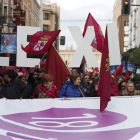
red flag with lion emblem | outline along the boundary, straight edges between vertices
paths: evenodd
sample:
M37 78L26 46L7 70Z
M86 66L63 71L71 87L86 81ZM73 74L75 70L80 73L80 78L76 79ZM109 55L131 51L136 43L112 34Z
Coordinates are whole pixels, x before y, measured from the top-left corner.
M24 48L22 44L21 46L22 50L26 52L27 53L32 54L45 53L47 52L49 48L57 37L59 35L60 31L61 30L56 30L58 31L49 31L45 32L43 31L39 31L36 33L30 36L30 43Z

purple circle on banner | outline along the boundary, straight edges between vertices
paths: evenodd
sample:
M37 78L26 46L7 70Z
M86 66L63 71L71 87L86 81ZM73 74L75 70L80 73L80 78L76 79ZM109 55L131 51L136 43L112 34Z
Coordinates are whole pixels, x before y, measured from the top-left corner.
M11 138L6 136L0 135L0 140L14 140Z
M52 130L50 129L57 130L65 130L63 131L72 130L78 130L91 129L105 127L117 124L122 122L126 120L127 118L126 116L121 114L108 111L105 111L105 113L101 113L98 109L91 109L77 108L71 109L73 108L68 109L60 108L53 108L46 110L37 112L23 113L14 114L10 115L2 116L6 119L29 126L34 126L32 127L47 129Z

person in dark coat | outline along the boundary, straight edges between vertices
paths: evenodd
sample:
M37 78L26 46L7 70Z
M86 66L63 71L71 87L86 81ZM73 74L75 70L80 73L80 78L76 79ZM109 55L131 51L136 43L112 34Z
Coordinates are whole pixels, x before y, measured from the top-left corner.
M32 87L32 92L33 94L34 90L36 87L37 86L41 83L41 80L45 73L45 69L41 68L40 67L39 69L37 64L31 71L29 74L28 80L27 81L31 83Z
M4 88L4 82L1 76L0 79L0 97L2 93Z
M95 80L94 80L92 84L91 85L90 92L89 93L89 97L97 97L98 88L98 84L99 78Z
M14 70L10 69L9 69L5 71L4 78L6 82L5 83L4 88L2 93L2 97L8 99L24 99L28 94L28 92L27 85L20 80L18 79L16 79L16 74Z
M136 90L140 90L140 74L136 74L133 78L132 80L135 84Z
M84 78L81 82L81 86L84 87L84 90L87 96L89 97L89 94L92 82L91 84L90 81L90 76L86 74L84 77Z
M19 81L20 80L27 85L28 91L28 96L27 94L26 99L30 99L32 95L32 87L31 83L27 81L27 77L25 75L22 75L18 76Z
M86 95L83 87L81 86L80 85L81 81L80 77L81 78L79 74L75 73L76 74L72 74L70 77L70 81L69 81L65 84L63 85L61 89L59 94L59 98L65 98L63 99L78 97L86 97Z

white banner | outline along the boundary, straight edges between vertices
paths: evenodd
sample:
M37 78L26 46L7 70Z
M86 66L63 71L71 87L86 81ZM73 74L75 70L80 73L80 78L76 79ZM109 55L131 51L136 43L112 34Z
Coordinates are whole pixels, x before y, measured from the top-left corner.
M83 98L72 100L45 99L23 100L22 101L18 100L10 100L0 99L0 140L26 140L24 139L33 140L94 140L92 139L99 140L140 140L140 113L139 109L140 103L140 97L113 97L106 110L102 114L99 110L100 104L100 98Z
M118 32L117 23L110 23L112 24L108 24L108 40L109 52L110 62L110 66L117 65L121 65L121 57L120 52L119 37Z

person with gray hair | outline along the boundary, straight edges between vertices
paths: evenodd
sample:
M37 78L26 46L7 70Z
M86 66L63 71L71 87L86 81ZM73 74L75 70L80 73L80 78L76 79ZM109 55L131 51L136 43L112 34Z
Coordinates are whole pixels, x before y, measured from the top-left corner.
M122 96L133 96L140 95L140 91L138 90L136 90L134 82L130 81L129 81L126 86L126 90L122 92Z

